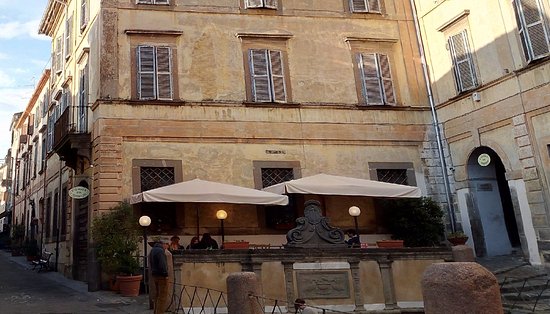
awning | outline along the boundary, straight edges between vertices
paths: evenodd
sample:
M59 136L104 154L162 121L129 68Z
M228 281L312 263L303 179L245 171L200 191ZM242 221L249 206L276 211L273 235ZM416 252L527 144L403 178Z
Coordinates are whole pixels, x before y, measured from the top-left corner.
M131 197L130 203L134 204L142 202L184 202L207 203L255 204L258 205L284 205L288 204L288 197L264 191L227 184L202 180L198 179L178 183L150 190L136 194Z
M363 196L393 198L417 198L421 197L421 190L417 187L409 186L362 179L324 174L319 174L311 176L285 182L264 188L264 191L280 194L296 193L301 194L330 195Z

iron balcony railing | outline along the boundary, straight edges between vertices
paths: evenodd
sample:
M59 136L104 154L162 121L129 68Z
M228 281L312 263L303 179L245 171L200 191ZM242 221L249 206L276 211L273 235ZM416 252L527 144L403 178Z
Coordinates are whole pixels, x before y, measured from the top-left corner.
M64 142L69 135L77 134L85 134L89 133L88 126L88 119L87 108L82 108L78 106L70 106L65 109L54 124L54 135L53 146L58 147L60 143Z

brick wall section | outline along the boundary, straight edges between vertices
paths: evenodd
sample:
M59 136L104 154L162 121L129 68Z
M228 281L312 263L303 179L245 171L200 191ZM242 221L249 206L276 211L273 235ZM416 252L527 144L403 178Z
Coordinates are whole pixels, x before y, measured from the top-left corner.
M430 197L440 204L441 207L445 214L445 220L447 225L450 226L450 217L448 217L448 205L446 197L443 174L438 151L437 140L434 128L430 126L427 130L425 139L421 153L421 159L424 166L424 174L427 184L427 196ZM447 167L446 171L449 178L450 189L453 194L451 196L455 212L455 216L457 220L457 225L460 225L458 207L454 193L453 172L448 169L452 164L446 140L443 140L443 152ZM441 134L443 134L443 130L441 130Z
M533 225L538 235L540 240L550 240L550 232L543 195L542 186L536 165L533 151L534 149L530 139L524 113L513 117L513 128L514 139L518 149L518 155L522 165L522 176L526 186L528 202L531 210Z
M93 140L93 158L94 170L93 179L94 177L93 185L92 208L95 216L99 211L107 210L122 201L122 149L122 145L123 137L99 136Z

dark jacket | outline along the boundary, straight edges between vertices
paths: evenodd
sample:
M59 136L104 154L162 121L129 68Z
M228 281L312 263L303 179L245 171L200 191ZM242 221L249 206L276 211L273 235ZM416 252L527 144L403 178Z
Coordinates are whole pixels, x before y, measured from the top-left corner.
M212 238L209 236L204 235L202 239L199 242L196 248L201 249L218 249L218 245L216 241Z
M167 261L165 252L162 244L157 242L150 252L149 258L151 270L151 275L156 276L167 277L168 275Z
M358 235L355 235L351 237L346 241L345 242L349 245L347 246L356 248L361 247L360 239Z

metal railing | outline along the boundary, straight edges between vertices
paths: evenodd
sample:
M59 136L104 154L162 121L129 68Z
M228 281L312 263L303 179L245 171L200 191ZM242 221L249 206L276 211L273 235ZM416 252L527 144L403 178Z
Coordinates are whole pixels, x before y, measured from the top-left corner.
M207 314L228 313L228 300L226 292L215 289L174 283L173 288L173 293L170 304L166 310L174 313L197 314ZM294 313L294 304L289 305L287 301L280 300L252 294L248 296L262 308L263 308L265 313L277 314ZM309 305L309 307L316 309L318 313L329 314L350 314L354 311L343 311L315 306Z
M502 297L503 307L510 312L515 313L519 313L523 312L528 313L550 313L550 290L548 289L550 285L550 279L544 278L527 278L505 277L500 286L501 295Z

